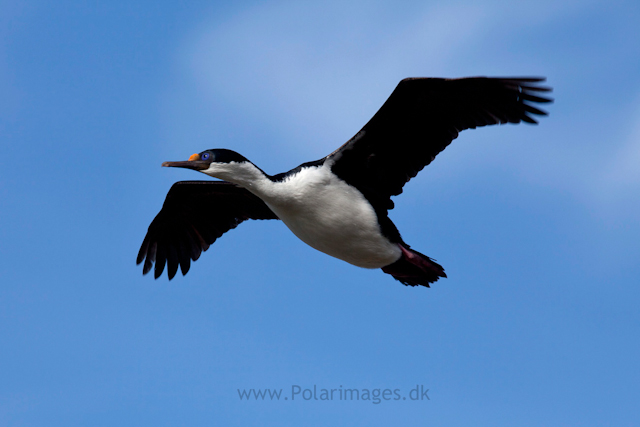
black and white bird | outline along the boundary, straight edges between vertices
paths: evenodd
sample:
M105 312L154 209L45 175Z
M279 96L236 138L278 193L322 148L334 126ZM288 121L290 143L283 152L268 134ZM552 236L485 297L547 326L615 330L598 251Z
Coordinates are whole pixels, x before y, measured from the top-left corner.
M359 267L372 269L380 268L405 285L426 287L445 275L443 267L430 258L410 248L388 216L388 211L394 207L391 197L401 194L404 185L428 164L464 130L488 125L525 122L535 124L534 116L548 114L531 104L552 102L544 93L552 89L540 85L544 78L497 78L476 77L456 79L428 78L408 78L401 81L388 99L368 123L351 139L331 154L319 160L305 163L287 172L270 176L237 152L225 149L211 149L191 156L188 161L164 162L163 166L193 169L224 181L187 181L175 183L170 190L162 208L149 227L137 257L137 264L144 262L143 274L147 274L155 264L155 279L160 276L167 265L169 279L174 278L179 266L183 275L189 271L191 260L195 261L221 235L248 219L280 219L300 239L315 249Z

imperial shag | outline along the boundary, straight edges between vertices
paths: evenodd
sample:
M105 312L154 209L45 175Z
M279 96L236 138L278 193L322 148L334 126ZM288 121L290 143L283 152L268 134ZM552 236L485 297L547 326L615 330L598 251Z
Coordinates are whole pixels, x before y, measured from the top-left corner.
M158 279L167 265L169 279L174 278L179 266L183 275L189 271L191 260L195 261L221 235L248 219L280 219L301 240L317 250L363 268L380 268L405 285L426 287L445 275L443 267L430 258L410 248L387 215L394 205L390 197L401 194L403 186L427 165L465 129L504 123L537 123L532 116L548 114L530 104L552 102L543 93L552 90L539 84L544 78L497 78L475 77L458 79L426 78L408 78L401 81L388 99L368 123L351 139L331 154L319 160L303 164L287 172L270 176L240 154L227 149L211 149L191 156L188 161L164 162L163 166L193 169L224 181L187 181L175 183L170 190L162 208L149 227L137 257L138 265L144 261L143 274L147 274L155 264L154 276Z

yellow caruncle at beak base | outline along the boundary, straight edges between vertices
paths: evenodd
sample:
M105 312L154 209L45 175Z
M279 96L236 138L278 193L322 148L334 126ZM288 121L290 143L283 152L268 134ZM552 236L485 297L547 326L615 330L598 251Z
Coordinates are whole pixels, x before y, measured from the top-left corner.
M200 160L200 155L196 153L197 154L192 154L189 158L188 160L191 161L195 161Z

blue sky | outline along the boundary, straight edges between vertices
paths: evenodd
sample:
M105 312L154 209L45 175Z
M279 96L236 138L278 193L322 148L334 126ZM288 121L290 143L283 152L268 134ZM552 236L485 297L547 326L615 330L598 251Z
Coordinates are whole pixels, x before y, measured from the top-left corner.
M640 426L640 341L640 220L640 5L636 2L558 1L348 2L165 2L0 2L0 425L12 426L409 425L450 426ZM187 276L172 280L143 277L134 260L140 243L173 181L207 178L192 171L160 168L162 161L180 160L207 148L231 148L272 174L326 155L357 132L387 98L401 77L461 75L546 76L556 100L539 126L501 126L465 132L406 188L390 215L409 244L443 264L449 277L428 289L408 289L381 272L356 268L308 248L278 222L247 222L220 239L195 263ZM237 389L273 388L290 397L293 385L308 388L398 389L405 398L417 384L429 389L429 401L282 401L240 401Z

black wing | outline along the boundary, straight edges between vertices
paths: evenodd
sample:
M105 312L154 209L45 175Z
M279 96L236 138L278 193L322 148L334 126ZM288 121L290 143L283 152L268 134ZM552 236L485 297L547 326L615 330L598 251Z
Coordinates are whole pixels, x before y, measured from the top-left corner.
M143 274L147 274L155 263L154 275L156 279L162 274L166 263L168 267L168 276L171 280L175 275L179 265L184 276L188 272L191 260L196 261L202 253L223 234L248 219L279 219L262 200L245 189L224 181L184 181L175 183L168 193L162 208L150 225L137 257L137 265L144 261Z
M342 179L358 188L377 209L393 209L393 203L389 196L400 194L405 183L415 176L455 139L461 130L495 124L528 122L533 124L537 123L531 116L548 114L529 104L552 102L549 98L537 96L535 92L549 92L550 88L539 86L544 78L498 78L476 77L459 79L421 78L410 78L402 80L381 108L357 135L329 156L328 160L335 160L331 170Z

